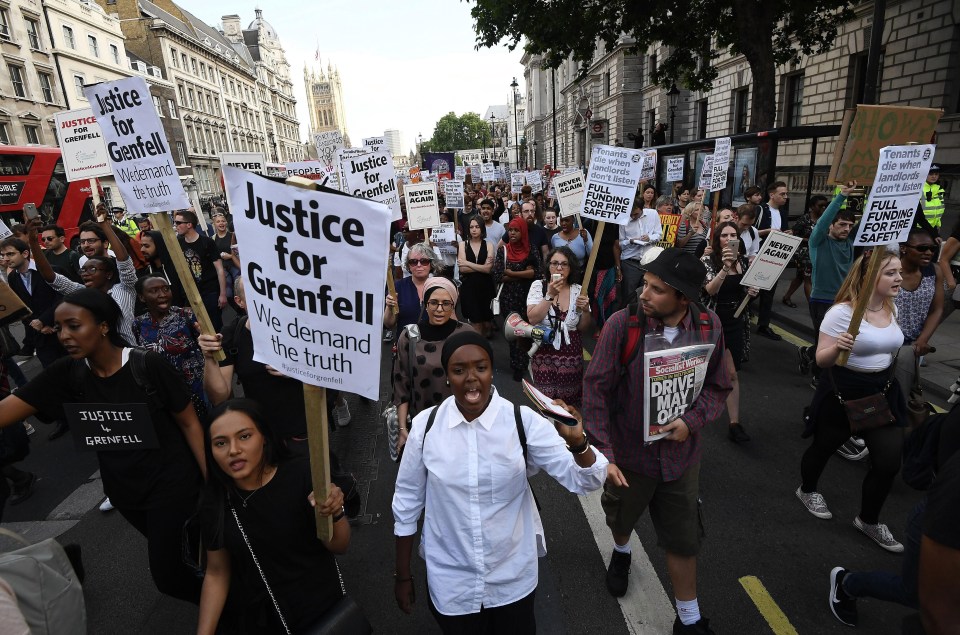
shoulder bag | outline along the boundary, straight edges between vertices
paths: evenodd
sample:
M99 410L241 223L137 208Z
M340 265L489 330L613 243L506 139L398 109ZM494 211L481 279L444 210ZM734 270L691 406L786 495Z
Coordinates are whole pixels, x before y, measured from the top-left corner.
M896 420L891 410L886 394L891 387L894 377L896 364L899 354L899 350L892 360L888 379L883 389L877 393L853 400L844 400L840 394L832 367L829 370L836 397L843 407L846 413L852 435L857 435L870 430L894 423Z
M503 281L502 279L499 285L498 284L497 292L495 296L491 302L491 310L494 316L500 315L501 311L500 304L500 296L502 291L503 285ZM504 255L504 269L506 269L506 249L505 245L503 249Z
M923 389L920 380L920 360L918 356L914 355L914 371L913 380L909 392L907 402L907 412L909 424L912 429L917 427L923 423L929 417L936 413L936 411L929 401L925 400L923 394Z
M358 604L346 594L345 587L340 569L335 559L342 595L340 600L313 624L298 632L298 635L366 635L372 632L372 627ZM231 511L236 523L280 620L285 632L290 635L292 632L279 606L250 542L240 521L235 508L231 503Z

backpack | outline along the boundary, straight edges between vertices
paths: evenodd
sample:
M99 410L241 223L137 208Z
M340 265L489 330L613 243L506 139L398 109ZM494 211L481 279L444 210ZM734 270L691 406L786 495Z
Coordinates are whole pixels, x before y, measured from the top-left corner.
M903 441L902 450L902 462L901 473L903 481L912 488L923 491L928 489L935 479L938 466L938 456L941 432L950 413L940 413L929 417L912 431Z
M138 387L142 389L147 395L147 405L153 410L166 410L166 401L151 379L146 364L147 350L140 348L130 348L129 363L134 380ZM84 402L84 381L89 370L85 362L81 360L73 360L70 371L69 385L72 392L77 395L78 401Z
M638 301L628 304L627 341L621 352L621 375L626 374L628 366L632 363L639 353L641 347L640 343L645 330L645 314L641 320ZM708 312L697 303L691 303L698 313L696 321L701 336L706 342L712 338L713 322Z

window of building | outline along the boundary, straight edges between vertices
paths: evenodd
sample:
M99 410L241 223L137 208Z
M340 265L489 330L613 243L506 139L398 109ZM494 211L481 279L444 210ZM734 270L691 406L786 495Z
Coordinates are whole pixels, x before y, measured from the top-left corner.
M176 119L178 118L176 105L174 101L168 98L167 103L169 112L171 118Z
M652 84L656 83L656 76L658 68L657 65L657 54L655 53L650 55L648 59L649 63L649 73L648 71L649 82Z
M153 95L152 97L154 102L157 113L160 117L164 116L163 114L161 98L159 96Z
M706 99L698 100L696 104L698 139L705 139L707 135L708 107L708 102Z
M34 19L26 18L25 23L29 46L35 50L42 50L42 46L40 36L40 27L38 22Z
M24 80L24 68L11 64L9 67L10 78L13 85L14 93L16 97L25 98L26 96L26 88Z
M868 56L867 52L862 52L851 56L850 62L850 69L848 75L848 80L846 106L848 108L854 108L857 104L862 103L865 95L867 72L867 60ZM877 72L877 85L879 93L879 88L882 84L882 77L884 62L884 53L881 49Z
M177 89L178 87L178 92L179 104L182 106L186 106L187 102L186 103L185 89L183 84L178 84Z
M171 59L171 63L175 68L179 68L179 63L177 49L172 47L170 50Z
M207 112L210 114L214 114L213 101L211 94L207 93L206 96L207 108Z
M198 74L197 58L191 58L191 68L194 75L197 76Z
M749 108L749 88L744 88L733 91L733 128L732 132L735 134L743 133L747 131Z
M611 88L611 72L607 71L604 75L604 98L610 97L612 91Z
M0 38L7 40L12 40L12 31L10 25L9 13L7 9L0 7Z
M0 143L8 145L10 142L9 131L7 122L0 122Z
M120 57L119 50L118 46L114 44L110 44L109 47L112 58L115 64L120 65Z
M199 66L200 68L200 73L201 77L205 80L207 80L208 76L207 75L206 65L201 61Z
M24 128L28 145L29 144L33 144L38 145L41 143L40 128L37 126L30 125L26 125Z
M74 75L75 95L80 98L84 98L83 91L85 80L84 75Z
M185 53L181 53L181 65L182 69L186 71L189 67L188 66L188 58L186 54Z
M99 57L99 51L98 42L95 36L91 35L88 35L88 46L90 54L94 57Z
M53 103L55 99L53 88L53 80L50 74L39 72L38 75L39 82L43 96L44 101L48 103Z
M189 107L192 109L196 109L195 94L192 88L187 89Z
M182 141L176 141L176 145L179 159L179 165L187 165L186 154L184 144Z
M803 94L804 73L799 73L785 77L784 113L783 122L786 126L794 127L801 125L801 118Z
M656 109L652 109L647 111L648 127L649 133L651 136L651 144L652 142L652 135L657 123L656 118Z
M68 26L63 26L62 29L65 45L72 49L76 49L76 43L73 29Z

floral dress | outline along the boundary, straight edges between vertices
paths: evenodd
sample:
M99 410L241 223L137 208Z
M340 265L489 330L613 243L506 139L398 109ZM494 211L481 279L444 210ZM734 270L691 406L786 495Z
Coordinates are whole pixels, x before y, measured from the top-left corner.
M191 393L191 399L198 416L202 422L206 421L207 410L207 402L203 388L204 357L196 340L200 334L195 325L196 317L191 309L172 306L167 314L158 322L153 319L150 313L141 314L134 319L133 330L137 345L160 354L176 369L181 372Z
M543 342L531 359L531 373L534 385L547 396L556 399L561 399L566 403L579 409L582 405L583 372L583 347L580 333L577 328L581 317L576 311L576 300L582 290L579 284L572 284L569 291L569 303L566 310L561 310L556 304L552 304L545 318L539 325L549 327L553 333L551 340ZM527 305L535 305L542 301L545 282L540 280L531 285L527 300Z
M513 312L518 312L523 319L527 320L526 306L528 293L533 279L504 279L504 272L505 268L517 272L523 271L532 266L535 273L539 273L541 269L541 253L536 247L531 247L526 259L521 262L506 261L505 249L498 249L492 271L494 284L499 286L503 282L502 289L500 293L500 314L504 319ZM520 340L513 340L510 344L510 368L515 371L525 371L529 359L525 345L522 349Z

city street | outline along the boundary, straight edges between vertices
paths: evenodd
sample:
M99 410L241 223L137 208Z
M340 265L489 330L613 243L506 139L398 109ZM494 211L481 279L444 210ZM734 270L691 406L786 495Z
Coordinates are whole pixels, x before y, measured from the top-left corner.
M820 521L806 512L793 494L799 483L799 458L807 443L800 438L800 414L813 393L796 370L794 342L807 336L796 327L781 343L754 336L752 357L741 373L743 424L754 440L740 447L726 439L724 418L705 429L701 488L707 535L699 565L699 597L701 609L718 633L847 633L827 609L828 573L837 564L852 570L899 569L900 557L881 550L853 527L865 465L833 458L819 487L836 517ZM50 535L82 544L86 574L85 590L90 633L188 633L195 628L196 608L157 594L148 573L144 540L115 512L97 511L101 496L94 455L75 452L68 436L50 443L46 438L49 428L36 421L31 455L23 464L39 476L35 495L20 506L7 508L4 525L36 541ZM618 603L604 588L604 573L611 546L596 496L582 500L560 489L550 478L539 475L532 479L548 540L548 556L541 561L537 603L540 633L667 633L674 618L664 560L648 517L637 526L630 593ZM377 407L351 398L352 424L331 434L336 450L361 483L364 506L348 554L339 559L348 590L364 608L378 633L434 633L438 631L426 607L423 562L415 558L418 599L413 616L402 615L394 603L392 588L394 542L390 506L397 466L389 460ZM901 621L913 611L872 600L859 601L861 633L901 633ZM901 539L903 519L920 495L897 480L881 517ZM524 400L517 385L501 369L494 380L500 392L510 400ZM506 367L506 344L501 337L494 341L499 369ZM30 376L39 370L35 359L23 365Z

